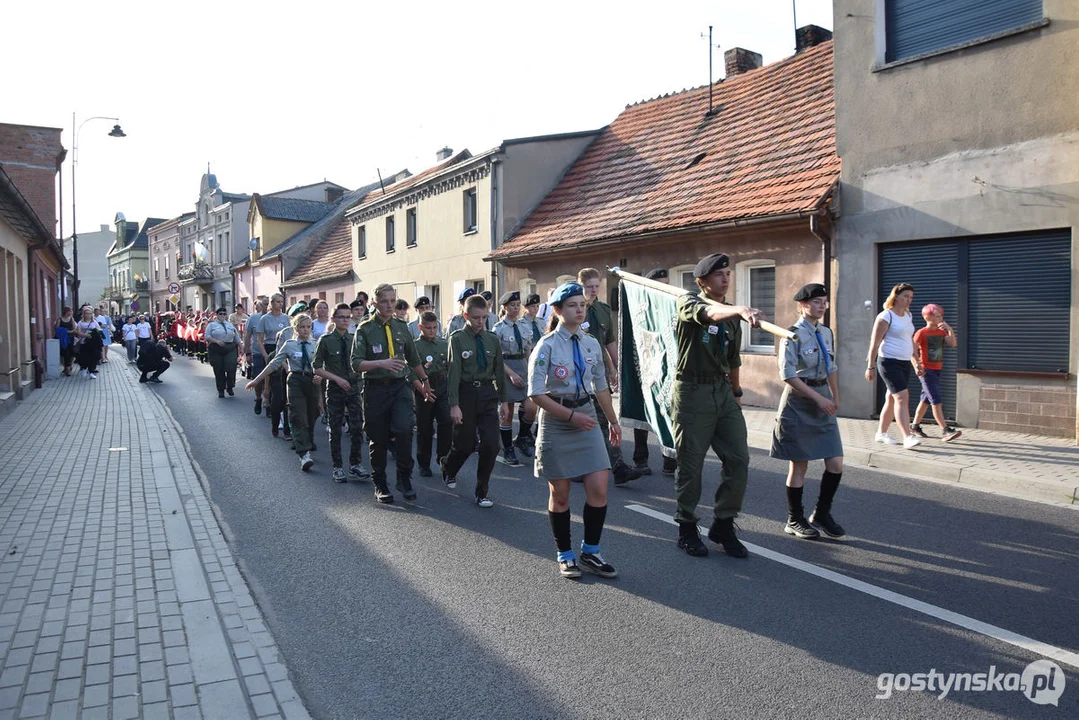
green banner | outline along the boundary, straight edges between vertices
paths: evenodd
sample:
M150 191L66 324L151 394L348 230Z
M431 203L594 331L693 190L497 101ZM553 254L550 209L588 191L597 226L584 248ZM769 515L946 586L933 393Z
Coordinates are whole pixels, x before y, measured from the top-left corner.
M677 362L677 347L675 334L677 298L636 283L624 280L620 284L619 304L621 376L620 407L623 426L649 430L657 436L665 456L675 457L671 410L673 387Z

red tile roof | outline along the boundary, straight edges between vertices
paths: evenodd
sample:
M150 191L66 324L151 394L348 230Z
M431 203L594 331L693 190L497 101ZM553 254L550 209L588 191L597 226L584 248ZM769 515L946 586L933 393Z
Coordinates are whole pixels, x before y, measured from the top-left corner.
M629 106L591 145L511 238L490 254L497 259L554 252L590 242L741 219L763 218L816 209L839 177L840 163L835 146L835 120L832 65L833 43L829 41L787 59L713 85L715 115L707 118L708 86L698 88Z
M297 270L290 275L284 286L291 287L310 285L339 278L352 273L351 248L351 223L343 216L326 237L304 260Z

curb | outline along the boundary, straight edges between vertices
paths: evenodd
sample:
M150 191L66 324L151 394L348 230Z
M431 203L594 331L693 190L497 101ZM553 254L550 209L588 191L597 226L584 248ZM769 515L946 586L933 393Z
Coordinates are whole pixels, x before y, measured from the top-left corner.
M844 458L846 462L856 465L909 475L917 479L954 484L968 488L1008 494L1022 499L1058 505L1079 507L1079 486L1043 482L1038 479L982 469L972 466L919 457L915 450L901 456L890 452L875 452L859 447L844 447ZM747 433L750 447L768 451L771 446L772 433L749 429Z

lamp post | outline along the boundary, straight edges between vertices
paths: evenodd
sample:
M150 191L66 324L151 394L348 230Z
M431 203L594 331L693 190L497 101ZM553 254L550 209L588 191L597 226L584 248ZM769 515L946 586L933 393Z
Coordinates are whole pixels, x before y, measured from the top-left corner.
M111 137L127 137L120 126L118 117L97 116L85 119L76 129L75 123L76 119L73 111L73 143L71 180L72 192L72 255L73 277L72 305L76 310L79 306L79 281L78 244L78 237L76 219L76 170L78 159L78 138L82 128L87 122L103 119L111 121L115 123L112 130L107 134Z

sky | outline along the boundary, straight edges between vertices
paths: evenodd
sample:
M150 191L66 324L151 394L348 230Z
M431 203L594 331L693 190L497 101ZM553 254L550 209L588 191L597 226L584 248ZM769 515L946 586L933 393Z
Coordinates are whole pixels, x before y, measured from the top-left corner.
M713 78L723 77L723 52L735 46L760 52L766 65L794 54L794 4L798 23L832 28L832 7L826 0L672 0L650 3L603 0L554 0L529 4L473 0L397 3L307 1L296 5L242 0L35 1L4 4L6 72L0 122L63 128L62 143L70 151L63 168L64 236L70 235L73 116L78 126L77 215L79 232L96 231L121 211L130 220L173 217L194 210L201 178L208 165L226 192L270 193L327 179L353 189L406 168L414 174L436 163L435 153L444 146L477 154L511 138L595 129L609 124L629 104L709 82L707 27L713 26ZM96 116L117 117L128 137L111 139L112 120L84 120Z

